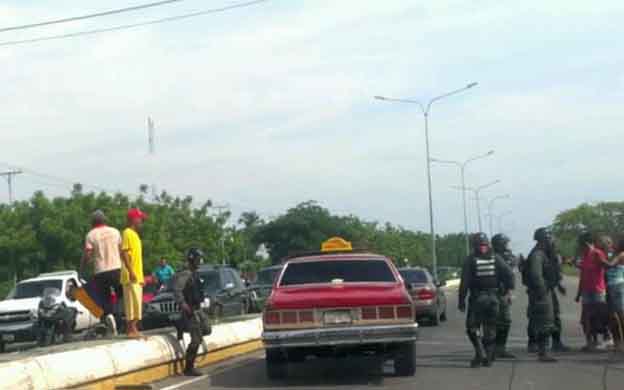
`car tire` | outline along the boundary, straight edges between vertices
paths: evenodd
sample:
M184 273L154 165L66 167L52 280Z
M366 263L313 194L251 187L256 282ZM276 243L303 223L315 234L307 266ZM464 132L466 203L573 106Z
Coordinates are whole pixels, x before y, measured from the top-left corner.
M0 353L5 353L6 349L6 344L4 342L0 342Z
M281 351L276 349L266 349L266 356L265 360L267 377L272 380L277 380L286 378L288 373L288 366L287 361L285 357Z
M408 342L400 345L398 350L394 359L394 364L395 374L398 376L414 376L416 369L416 346L415 342Z

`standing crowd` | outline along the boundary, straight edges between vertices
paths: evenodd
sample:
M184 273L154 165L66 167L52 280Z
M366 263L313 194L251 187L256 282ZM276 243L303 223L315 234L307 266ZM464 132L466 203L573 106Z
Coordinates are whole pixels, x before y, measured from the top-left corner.
M580 271L579 285L575 301L582 303L581 324L587 341L582 350L590 352L597 350L599 346L599 339L600 335L607 346L612 346L617 352L624 352L624 238L619 239L616 246L609 235L595 235L590 232L584 232L579 237L580 260L576 265Z
M511 323L511 294L515 287L514 267L518 267L528 296L527 320L528 352L537 354L540 362L557 362L551 353L567 352L571 350L562 341L562 325L559 295L565 296L567 292L562 283L562 266L564 262L549 228L538 228L534 234L535 245L526 259L514 256L509 247L509 238L503 234L496 234L490 242L485 234L477 233L471 236L472 252L464 262L460 284L458 309L466 314L466 332L475 350L475 356L471 362L472 367L489 366L497 359L512 359L516 357L505 349ZM615 246L610 236L583 232L578 239L580 261L575 263L580 272L576 301L582 303L581 325L586 338L586 344L581 350L589 352L599 350L599 338L602 337L606 347L610 347L619 352L624 352L624 238L620 239Z
M92 228L88 233L85 240L84 254L81 263L81 275L88 263L93 265L93 282L97 296L96 301L101 305L103 313L100 319L107 327L111 335L117 335L118 331L117 325L122 315L114 306L121 296L123 303L123 317L126 322L126 330L128 338L144 338L139 329L139 324L142 318L144 275L142 242L140 236L147 215L138 208L133 208L127 211L127 226L121 233L116 229L107 225L104 213L98 209L92 216ZM181 309L181 318L177 323L178 331L190 333L191 340L185 354L184 374L188 376L198 376L203 375L194 367L202 337L211 333L210 323L202 308L205 302L202 287L202 282L197 271L199 266L204 260L203 252L197 248L190 248L186 254L187 270L177 273L162 257L153 274L157 284L163 286L171 281L176 302Z
M148 215L137 208L133 208L127 211L127 226L121 234L116 228L107 225L104 213L100 209L94 212L92 218L92 228L88 233L85 240L84 254L81 263L81 274L84 274L85 266L90 263L93 265L95 291L99 295L97 300L103 310L101 321L105 323L114 336L118 333L117 322L120 317L114 306L113 295L117 301L122 297L128 338L142 338L138 325L142 317L144 275L143 270L142 242L139 234Z

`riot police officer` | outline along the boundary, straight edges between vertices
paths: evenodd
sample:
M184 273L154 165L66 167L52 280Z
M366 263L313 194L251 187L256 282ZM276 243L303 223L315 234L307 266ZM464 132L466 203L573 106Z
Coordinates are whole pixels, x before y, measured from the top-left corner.
M553 274L548 280L552 296L554 320L553 325L553 330L551 334L552 340L552 346L551 348L553 352L569 352L570 348L564 344L561 339L562 333L562 328L561 311L559 299L557 292L564 296L568 293L562 283L563 279L562 267L563 261L555 242L553 240L552 247L552 252L549 258L551 264L549 268Z
M203 336L210 333L210 329L205 315L201 307L205 299L202 289L202 282L197 271L199 266L203 261L203 252L197 248L190 248L187 253L187 261L188 269L175 273L173 282L175 299L181 309L182 317L178 333L182 331L189 331L191 339L185 355L185 362L184 375L189 376L201 376L202 374L195 367L195 362L200 344Z
M498 295L498 290L500 286L507 290L511 290L513 275L510 270L500 258L493 256L488 238L484 233L475 233L471 239L473 252L463 264L462 275L460 284L458 309L462 312L466 312L466 297L469 296L468 309L466 317L466 326L467 334L475 350L475 356L471 362L471 367L475 368L481 366L491 366L495 358L496 324L499 304Z
M527 286L527 291L529 299L528 311L531 327L531 331L536 339L538 348L539 360L543 362L557 362L554 358L549 355L547 348L548 340L555 331L554 320L553 287L559 284L557 269L553 260L553 237L549 229L543 227L536 230L533 238L537 242L528 257L523 276L523 280Z
M507 351L506 347L511 325L511 292L515 287L515 279L513 276L511 279L512 284L511 289L506 289L501 285L498 292L499 309L496 327L496 358L515 359L516 356ZM500 233L492 236L492 246L495 256L501 259L509 268L513 275L513 269L516 265L516 260L509 247L510 238L504 234Z

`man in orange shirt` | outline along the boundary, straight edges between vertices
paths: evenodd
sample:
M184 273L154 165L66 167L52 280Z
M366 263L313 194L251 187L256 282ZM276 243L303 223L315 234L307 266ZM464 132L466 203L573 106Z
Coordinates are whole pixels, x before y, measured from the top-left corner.
M127 325L127 333L129 337L134 338L142 337L138 329L138 324L142 317L142 291L144 282L142 248L142 243L139 234L147 215L137 208L133 208L128 211L127 217L128 224L122 235L122 242L121 251L123 263L121 274L121 283L123 287L123 296Z

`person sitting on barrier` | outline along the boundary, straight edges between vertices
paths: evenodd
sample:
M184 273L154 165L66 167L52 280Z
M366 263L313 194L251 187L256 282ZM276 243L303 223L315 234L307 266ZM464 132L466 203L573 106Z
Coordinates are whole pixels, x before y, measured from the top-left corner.
M182 271L175 274L173 278L174 294L176 302L181 309L181 319L176 325L178 332L178 338L185 331L190 333L191 341L187 348L185 356L185 362L184 375L189 376L203 376L195 367L195 362L199 347L205 335L209 335L211 331L210 325L207 317L202 309L202 304L206 301L202 289L202 281L197 271L204 258L203 252L197 248L192 248L188 250L186 258L188 269Z

